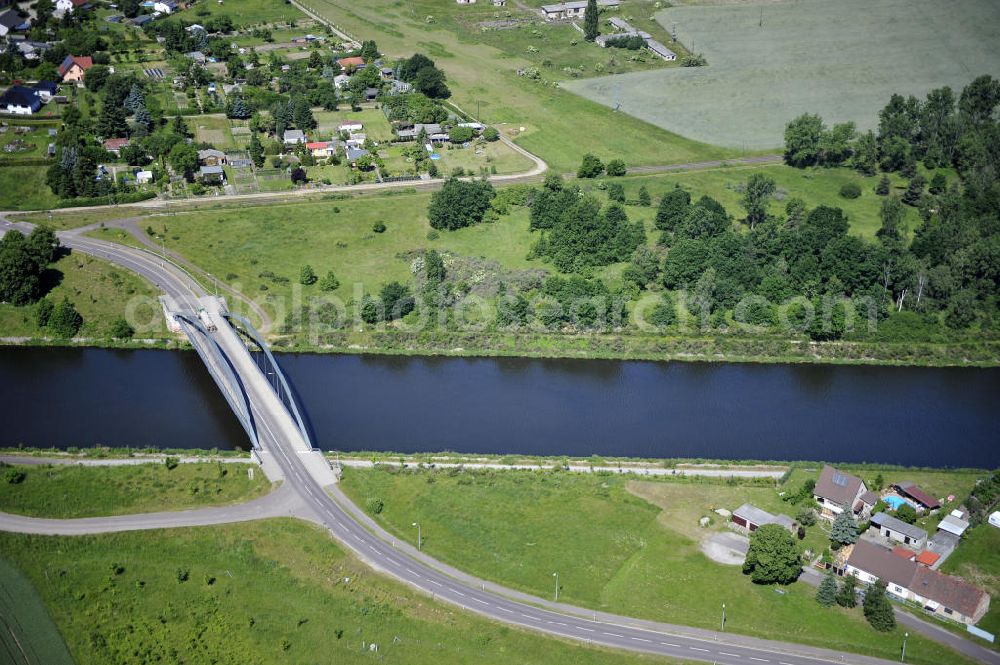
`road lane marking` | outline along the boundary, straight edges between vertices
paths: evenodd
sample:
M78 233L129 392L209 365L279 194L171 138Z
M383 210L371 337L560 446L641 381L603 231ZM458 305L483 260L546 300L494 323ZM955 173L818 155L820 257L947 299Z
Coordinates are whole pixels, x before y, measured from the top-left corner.
M660 643L661 645L676 648L680 648L680 645L671 643L661 642Z
M514 613L514 611L508 608L500 606L498 606L498 609L510 613Z
M620 638L624 637L623 636L619 634L610 633L606 632L603 632L604 635Z
M726 652L721 652L720 650L719 654L723 656L734 657L738 658L741 657L740 655Z
M473 600L482 604L489 605L491 604L488 601L482 600L478 598L473 598Z
M430 578L426 578L429 582L436 585L440 587L444 586L439 582Z
M707 649L696 647L689 647L689 649L702 652L709 652L709 650Z
M465 597L465 594L462 592L456 589L453 589L453 592L458 595L464 597Z
M644 638L636 637L632 637L631 639L635 641L638 641L650 643L653 641Z
M582 626L577 626L577 629L589 632L595 632L594 629L587 628Z
M406 568L407 572L408 572L414 575L418 575L418 573L407 567Z
M765 659L754 657L749 657L751 661L752 660L760 662L771 662L767 659Z

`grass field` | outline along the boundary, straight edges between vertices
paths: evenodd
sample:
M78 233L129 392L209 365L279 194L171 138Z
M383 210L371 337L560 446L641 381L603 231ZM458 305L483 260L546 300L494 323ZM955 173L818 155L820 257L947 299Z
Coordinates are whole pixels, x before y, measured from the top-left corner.
M28 575L55 620L75 660L80 663L154 662L295 663L333 662L346 665L375 662L421 665L428 663L565 665L630 664L676 662L569 644L483 620L468 613L435 602L379 575L342 552L319 528L294 520L270 520L239 525L68 538L0 534L0 553ZM188 572L185 581L177 579L180 568Z
M0 166L0 210L28 210L50 208L57 204L58 200L46 183L46 166Z
M45 608L43 602L28 579L5 559L0 556L0 622L3 626L0 636L0 662L22 665L74 665L60 634Z
M46 212L41 212L20 214L12 218L15 221L22 221L38 225L46 225L55 230L65 230L96 223L150 214L148 210L142 208L127 206L109 206L98 209L86 210L65 209Z
M209 17L220 16L228 16L236 27L291 21L308 21L309 19L291 4L272 0L227 0L222 3L202 0L186 11L173 13L167 20L183 20L189 23L195 22L204 23Z
M977 75L1000 73L1000 5L990 0L961 0L943 5L932 0L845 0L834 4L817 0L803 0L794 3L754 4L673 7L656 15L665 27L676 23L680 42L708 57L708 67L650 71L567 83L569 90L612 107L620 103L627 113L694 140L720 145L756 149L781 147L785 123L804 112L819 113L828 123L852 120L865 130L877 124L877 114L892 93L923 95L934 88L950 84L957 92Z
M251 481L246 471L251 466L232 463L184 463L171 470L160 462L140 465L83 467L70 465L30 466L15 467L25 473L25 481L15 484L4 482L0 487L0 510L37 517L72 518L183 509L238 502L259 496L269 491L270 486L263 473L256 473Z
M55 304L68 296L84 319L84 324L77 336L98 338L107 337L112 323L117 317L126 315L130 301L143 304L135 310L148 320L152 306L152 319L156 322L153 330L141 333L143 337L163 336L165 329L156 299L160 292L146 281L130 272L85 254L73 253L53 263L48 274L55 285L45 296ZM35 307L31 305L20 307L5 303L0 305L0 336L34 336L47 334L36 326Z
M1000 529L985 523L969 531L954 554L950 556L942 566L942 571L962 576L988 591L992 598L990 609L977 626L996 635L1000 632L1000 591Z
M657 164L683 162L732 156L736 151L719 149L675 135L624 114L620 114L558 88L553 83L562 76L557 69L544 69L542 76L547 82L516 75L517 69L534 66L525 55L508 53L487 44L478 33L469 33L452 19L452 14L468 7L430 0L405 3L387 0L356 3L345 0L309 0L306 5L359 39L376 39L380 49L391 57L410 56L415 51L424 52L443 68L454 93L453 100L470 115L480 112L482 121L517 130L515 140L525 148L541 156L559 172L575 170L585 152L594 152L605 158L622 157L631 164Z
M727 630L767 638L793 641L896 659L903 631L887 635L878 634L865 624L860 612L820 608L814 601L814 588L799 582L778 595L772 587L754 585L735 567L713 563L701 552L697 540L706 533L723 528L719 521L707 530L700 529L697 520L719 506L732 510L747 500L772 511L783 508L774 488L729 486L722 484L630 481L622 477L551 472L392 471L350 469L345 472L342 488L362 506L369 497L383 500L385 509L375 518L399 538L416 543L415 521L421 525L424 551L461 569L544 597L553 595L553 572L559 572L560 598L574 604L651 619L717 630L722 602L727 606ZM915 644L911 634L908 655L916 663L963 662L957 656L922 638Z

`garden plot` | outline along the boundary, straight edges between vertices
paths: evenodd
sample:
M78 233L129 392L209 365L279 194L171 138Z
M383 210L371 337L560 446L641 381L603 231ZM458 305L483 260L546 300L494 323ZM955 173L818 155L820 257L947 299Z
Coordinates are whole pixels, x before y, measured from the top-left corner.
M875 126L877 114L892 93L923 96L933 88L948 85L957 91L980 74L1000 75L1000 4L992 0L956 0L947 4L925 0L842 0L836 3L805 0L787 4L674 7L659 13L656 20L669 29L675 22L680 41L693 51L706 55L708 67L658 70L563 83L564 88L692 139L725 146L758 149L781 147L785 123L804 112L820 113L828 123L853 120L864 130Z

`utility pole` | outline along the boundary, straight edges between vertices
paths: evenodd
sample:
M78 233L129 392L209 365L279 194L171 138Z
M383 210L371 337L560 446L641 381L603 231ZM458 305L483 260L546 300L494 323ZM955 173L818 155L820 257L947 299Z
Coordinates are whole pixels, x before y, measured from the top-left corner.
M412 526L416 527L418 531L418 551L421 550L422 544L422 539L421 528L418 522L413 522Z
M908 632L904 632L904 638L903 642L900 662L905 662L906 649L906 645L908 636Z
M723 602L722 607L721 631L722 632L724 632L725 628L726 616L726 606Z
M558 602L559 596L559 579L558 572L554 572L553 576L555 579L555 601Z

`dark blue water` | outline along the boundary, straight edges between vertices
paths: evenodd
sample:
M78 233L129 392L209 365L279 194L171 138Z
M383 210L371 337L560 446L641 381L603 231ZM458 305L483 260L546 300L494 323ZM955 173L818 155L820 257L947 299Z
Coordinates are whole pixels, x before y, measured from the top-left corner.
M451 451L585 456L593 454L626 456L848 461L937 466L1000 467L1000 369L674 363L510 359L417 358L380 356L282 355L279 360L300 396L312 425L317 446L336 450ZM0 445L83 446L98 444L173 447L245 447L245 436L195 354L175 352L0 348Z

